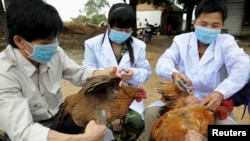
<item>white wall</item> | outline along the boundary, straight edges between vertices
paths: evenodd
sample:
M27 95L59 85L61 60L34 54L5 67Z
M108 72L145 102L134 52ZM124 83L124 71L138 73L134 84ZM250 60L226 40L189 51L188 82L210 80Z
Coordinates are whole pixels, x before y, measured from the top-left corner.
M228 33L232 34L233 35L241 35L241 30L243 17L244 11L244 4L245 0L226 0L227 5L228 9L228 16L225 22L225 24L224 28L227 29L228 29Z
M163 12L159 11L138 11L136 12L137 16L137 28L141 28L145 27L145 19L147 19L148 23L154 25L156 22L158 26L159 24L160 26L161 18L161 13Z

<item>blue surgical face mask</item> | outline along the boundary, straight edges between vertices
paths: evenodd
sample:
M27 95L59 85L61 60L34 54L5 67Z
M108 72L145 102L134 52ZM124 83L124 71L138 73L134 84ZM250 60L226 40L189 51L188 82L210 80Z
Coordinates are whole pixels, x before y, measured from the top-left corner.
M216 40L216 39L220 33L222 31L218 29L213 29L199 26L195 26L195 34L198 40L203 43L205 44L209 44Z
M112 29L111 28L109 35L110 40L118 44L120 44L126 41L131 35L131 33L127 33L125 32L119 31Z
M29 58L30 58L35 61L43 64L49 62L55 53L56 53L58 45L58 41L55 42L57 43L51 44L41 45L35 44L34 46L30 44L32 43L27 42L32 48L33 46L33 52L32 54L30 53L26 50L25 51L29 54Z

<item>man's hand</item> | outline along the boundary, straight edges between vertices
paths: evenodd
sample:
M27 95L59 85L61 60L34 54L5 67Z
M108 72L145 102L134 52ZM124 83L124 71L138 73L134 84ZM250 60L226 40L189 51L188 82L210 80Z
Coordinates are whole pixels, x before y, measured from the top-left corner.
M205 136L204 136L198 132L194 130L188 130L188 131L185 136L184 139L184 141L206 141L207 140Z
M188 88L188 89L192 94L193 90L192 81L187 77L183 74L178 72L173 72L172 77L173 80L175 85L179 87L178 88L184 91L187 91L185 90L184 90L182 86L181 87L178 81L183 80L183 81Z
M89 141L101 141L106 133L106 128L108 128L104 125L100 125L96 124L97 123L93 120L91 120L87 125L85 129L85 133L84 133L88 138Z
M193 95L189 95L185 100L185 101L187 104L191 104L200 103L200 100L196 97Z
M118 68L116 67L118 66L112 66L114 67L109 67L103 70L95 70L93 74L93 76L106 75L116 77L121 77L121 75Z
M85 129L85 132L81 134L69 134L61 133L57 131L53 130L49 130L48 139L48 141L102 141L104 136L105 136L107 127L104 125L98 125L94 120L90 120Z
M205 106L206 108L212 111L216 111L219 107L221 103L224 98L224 96L220 93L215 91L211 93L207 96L201 101L201 105Z

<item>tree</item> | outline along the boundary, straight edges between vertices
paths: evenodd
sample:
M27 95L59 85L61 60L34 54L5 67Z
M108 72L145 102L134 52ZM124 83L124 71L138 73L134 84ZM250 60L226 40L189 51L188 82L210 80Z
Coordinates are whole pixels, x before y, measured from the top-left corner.
M7 37L7 29L6 14L6 10L9 5L13 0L3 0L5 1L1 1L0 4L0 20L2 28L4 38L5 37Z
M71 18L73 22L85 23L97 25L101 23L102 21L106 21L106 16L103 14L96 14L91 17L91 18L84 15L80 15L76 18Z
M107 6L108 7L110 7L109 2L105 0L88 0L86 4L85 5L84 11L86 11L86 15L89 16L98 15L101 10Z
M244 17L243 25L248 25L249 27L250 23L250 8L249 10L250 5L250 1L248 0L246 0L245 3L244 12L245 10Z
M86 23L90 23L91 21L91 19L90 18L86 18L88 17L83 15L79 15L75 18L71 18L72 22Z
M97 25L101 23L102 21L106 21L106 17L104 13L103 14L101 13L103 8L108 7L109 7L109 2L108 2L105 0L88 0L86 4L85 5L84 11L86 12L86 15L80 15L76 18L71 18L73 22L77 22L93 24Z
M134 10L135 14L136 17L136 5L137 5L139 0L130 0L129 3L133 10ZM137 37L135 36L137 36L137 32L133 32L133 36ZM137 23L134 28L133 26L134 29L137 29ZM126 2L126 0L123 1Z
M185 31L187 32L191 31L192 20L192 16L194 8L201 0L176 0L178 4L183 4L184 6L184 10L185 10L187 14L186 19Z

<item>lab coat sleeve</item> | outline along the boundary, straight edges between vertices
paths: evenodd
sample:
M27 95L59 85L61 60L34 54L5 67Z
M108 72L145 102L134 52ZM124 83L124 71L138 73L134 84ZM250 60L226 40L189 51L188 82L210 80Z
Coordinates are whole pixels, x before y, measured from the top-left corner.
M166 80L172 80L172 73L174 72L178 72L177 68L176 70L176 65L178 64L180 57L179 49L176 42L174 38L172 45L168 48L165 51L159 58L156 64L156 70L155 68L156 73L161 79Z
M229 35L224 35L227 36L225 40L221 43L220 43L224 57L224 59L226 67L228 73L228 77L223 81L218 86L214 91L218 91L224 95L224 98L228 98L234 94L238 91L249 81L249 76L248 78L250 67L249 55L245 53L243 49L239 47L233 36Z
M140 49L138 55L139 53L137 60L136 58L135 65L131 68L129 68L133 70L134 74L132 79L128 81L128 83L134 86L139 86L144 84L149 78L151 74L151 70L149 62L146 58L146 52L145 48L142 48Z
M96 58L98 57L94 51L94 47L92 46L96 46L92 44L92 42L87 40L87 41L84 42L84 48L85 46L84 54L84 58L86 58L82 61L82 65L84 66L88 66L97 67L97 65L98 63Z

